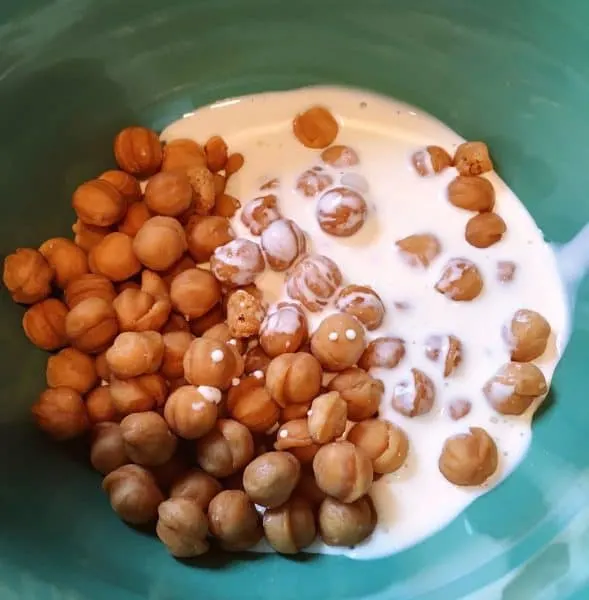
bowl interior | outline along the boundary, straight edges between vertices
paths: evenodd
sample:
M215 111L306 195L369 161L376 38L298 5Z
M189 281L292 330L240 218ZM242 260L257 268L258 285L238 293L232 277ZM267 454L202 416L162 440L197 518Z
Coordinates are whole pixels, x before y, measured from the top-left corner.
M160 128L195 107L227 96L320 83L335 83L371 89L422 107L468 138L488 141L500 173L531 211L549 241L565 242L589 220L589 171L584 150L589 131L586 108L589 104L589 39L583 26L589 16L589 3L569 1L565 10L546 0L501 0L485 5L464 0L365 0L361 3L350 0L249 0L175 0L164 4L155 0L20 0L0 6L1 197L0 248L3 257L17 247L36 246L49 236L69 235L73 216L69 198L77 184L112 166L111 138L119 128L134 123ZM558 578L560 599L583 587L583 552L589 548L589 516L584 507L589 484L588 405L579 397L584 378L589 288L581 284L576 305L573 337L555 378L550 399L536 420L533 446L521 467L497 489L479 500L443 531L405 552L386 559L362 563L326 556L304 556L294 559L263 555L214 555L191 565L170 559L162 546L145 533L129 529L116 518L99 488L100 480L74 447L54 445L33 429L27 410L44 385L45 354L30 347L20 328L21 309L13 304L4 289L0 295L2 401L0 405L0 510L5 516L0 544L0 595L17 598L183 598L196 592L207 598L294 598L436 599L461 598L494 584L490 598L535 598Z

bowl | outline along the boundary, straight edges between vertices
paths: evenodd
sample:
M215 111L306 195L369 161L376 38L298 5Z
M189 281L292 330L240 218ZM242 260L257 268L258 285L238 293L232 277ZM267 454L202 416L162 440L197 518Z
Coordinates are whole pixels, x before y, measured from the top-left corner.
M241 94L329 83L368 89L422 107L468 139L487 140L502 176L530 210L549 242L567 243L589 219L589 172L584 149L589 136L586 108L589 104L588 38L584 29L589 7L579 0L561 7L544 0L480 4L462 0L333 1L231 0L126 0L21 0L0 6L2 51L0 55L1 189L0 249L4 257L16 247L35 246L50 236L71 234L70 194L80 182L112 166L112 134L132 122L159 129L198 106ZM578 280L572 337L553 382L552 392L536 420L532 446L520 467L499 487L478 500L448 526L416 546L385 559L356 562L343 557L304 555L291 560L277 555L211 555L193 563L173 560L152 536L121 524L99 490L99 479L76 448L51 444L31 423L29 408L43 386L45 354L32 348L20 331L21 310L2 289L0 319L2 401L0 405L0 512L4 516L0 541L0 597L28 600L130 598L350 599L377 600L487 598L508 600L585 598L588 590L589 514L586 500L589 489L589 406L584 399L589 288Z

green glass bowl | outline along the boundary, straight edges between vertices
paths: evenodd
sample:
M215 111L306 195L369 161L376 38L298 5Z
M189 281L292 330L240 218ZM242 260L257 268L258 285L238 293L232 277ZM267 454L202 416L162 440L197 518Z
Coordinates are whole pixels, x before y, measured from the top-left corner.
M589 219L587 150L589 91L589 4L584 0L497 0L483 3L470 0L110 0L4 0L0 5L0 203L0 248L4 256L18 246L36 246L47 237L69 234L73 217L69 197L77 184L112 165L111 140L118 128L135 123L159 128L195 107L227 96L320 83L336 83L371 89L422 107L468 138L488 140L501 175L527 205L550 241L565 242ZM376 600L485 598L509 600L587 598L589 539L589 442L589 406L583 394L587 368L589 288L581 284L571 342L555 378L551 400L537 420L532 447L523 464L500 487L478 500L449 526L417 546L389 558L367 562L327 556L214 555L192 564L173 560L152 536L131 529L117 519L99 488L100 479L69 446L54 445L32 427L27 410L44 384L45 355L26 342L20 327L21 310L1 291L0 503L0 599L185 599Z

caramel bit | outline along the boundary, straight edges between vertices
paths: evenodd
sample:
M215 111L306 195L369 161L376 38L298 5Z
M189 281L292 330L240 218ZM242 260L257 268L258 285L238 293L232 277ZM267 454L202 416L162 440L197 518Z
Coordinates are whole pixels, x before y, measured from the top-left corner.
M486 172L493 170L493 164L490 158L487 145L484 142L476 141L474 142L466 142L460 145L456 150L454 158L454 163L458 171L462 175L480 175Z
M392 402L393 408L403 415L410 417L416 417L427 413L432 409L435 398L435 388L431 379L424 373L418 369L412 368L409 378L397 384L394 388Z
M501 283L508 283L513 281L515 274L517 266L513 261L498 261L496 266L497 280Z
M456 258L450 260L446 265L439 280L435 285L435 289L451 300L456 301L469 301L473 300L481 293L483 286L483 282L481 274L476 265L469 260L464 258Z
M446 410L451 419L455 421L462 419L470 413L472 407L472 403L468 400L459 398L455 399L448 403Z
M319 106L314 106L299 114L295 118L293 122L293 133L302 144L309 148L320 149L328 147L334 141L337 136L339 129L337 122L330 112L326 108Z
M422 177L431 176L439 173L448 167L452 165L452 158L442 147L431 145L415 152L412 156L412 163L417 173Z
M241 221L250 231L254 235L259 235L273 222L280 218L280 214L277 207L277 197L273 194L262 196L252 200L245 205L241 215Z
M119 166L123 171L140 178L152 175L160 168L163 158L162 146L156 133L148 128L142 127L129 127L122 130L116 137L114 141L114 150L115 158Z
M478 248L487 248L495 244L501 240L507 229L504 221L500 216L495 213L481 213L471 218L466 225L465 236L466 241L471 245Z
M481 177L459 175L448 185L448 200L456 207L471 211L480 212L489 212L493 210L495 202L495 191L490 181Z
M54 274L54 270L39 252L30 248L18 248L15 253L5 257L4 264L3 281L15 302L26 304L33 304L46 298L51 293L51 284Z
M410 267L428 267L433 260L440 254L441 248L440 241L432 234L427 233L423 234L417 234L411 235L395 242L401 256Z
M527 309L520 309L514 314L509 323L502 332L504 340L511 350L511 360L519 362L528 362L537 358L543 354L546 349L551 330L549 323L544 317L535 311Z
M328 234L340 237L348 237L356 233L364 224L367 218L368 208L365 200L361 194L354 190L340 186L325 191L318 200L316 214L318 222L322 230Z
M399 338L387 336L374 339L368 344L357 365L364 370L368 370L372 368L380 368L393 369L398 365L405 355L405 342Z
M286 219L279 219L269 224L264 230L261 235L261 245L269 267L274 270L279 271L284 271L290 267L295 261L306 249L306 238L304 233L293 220Z
M295 185L296 188L300 193L309 198L313 198L331 186L334 182L332 176L320 167L314 167L303 172L298 178Z
M298 301L306 308L312 312L319 312L325 307L336 292L342 281L342 275L337 265L330 259L324 256L308 254L302 257L296 262L287 276L286 289L289 296L293 299Z
M265 315L265 310L263 304L256 298L250 294L242 290L237 290L230 298L227 305L227 321L231 334L238 338L247 338L258 334Z
M462 360L462 343L458 338L452 335L433 335L428 337L425 343L425 351L426 357L432 361L441 363L444 377L447 377L458 367Z
M321 154L321 158L323 162L335 168L345 168L359 164L359 159L358 155L354 149L348 146L342 145L336 145L326 148Z
M163 154L162 171L166 172L175 171L185 172L191 167L201 167L206 166L206 156L202 147L194 141L189 139L176 139L166 143L163 149Z
M240 170L243 166L245 161L244 156L240 153L234 153L229 155L226 162L225 167L226 176L229 177Z

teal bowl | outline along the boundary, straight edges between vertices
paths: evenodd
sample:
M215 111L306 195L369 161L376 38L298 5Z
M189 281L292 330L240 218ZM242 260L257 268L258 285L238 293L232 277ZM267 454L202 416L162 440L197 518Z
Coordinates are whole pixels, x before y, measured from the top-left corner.
M4 256L18 246L37 246L44 238L71 233L70 193L82 181L112 166L111 136L120 128L136 122L159 129L193 108L226 97L267 90L278 90L329 82L369 89L420 106L469 139L488 140L500 173L532 213L550 242L566 243L589 219L587 151L589 91L589 4L584 0L526 0L483 3L466 0L248 0L125 0L4 0L0 7L0 179L1 193L0 248ZM99 488L100 479L73 448L52 444L32 426L28 409L44 385L45 354L32 348L20 331L21 310L3 289L0 295L2 400L0 404L0 598L30 600L172 599L445 600L462 599L545 600L589 597L589 512L587 500L589 492L589 404L583 399L589 341L589 289L582 281L578 289L572 337L554 380L552 396L536 423L532 446L520 467L499 487L478 500L448 526L412 548L385 559L356 562L343 557L304 555L293 560L276 555L212 555L191 563L173 560L151 535L131 529L118 520Z

